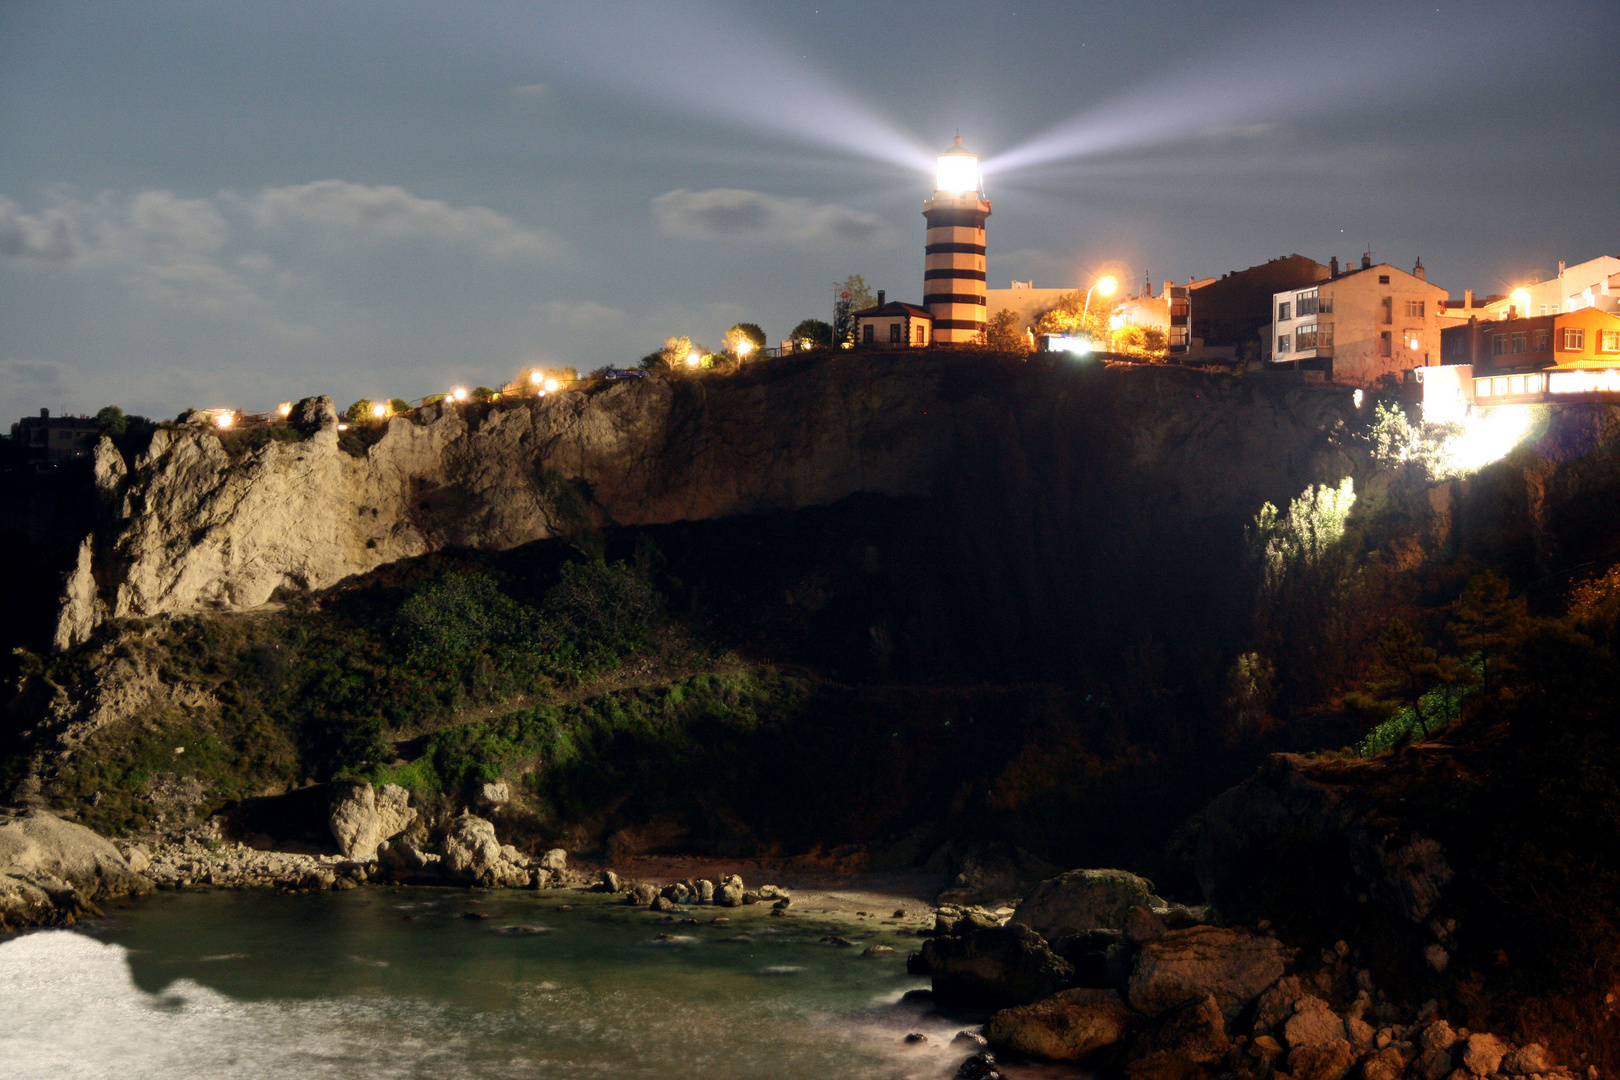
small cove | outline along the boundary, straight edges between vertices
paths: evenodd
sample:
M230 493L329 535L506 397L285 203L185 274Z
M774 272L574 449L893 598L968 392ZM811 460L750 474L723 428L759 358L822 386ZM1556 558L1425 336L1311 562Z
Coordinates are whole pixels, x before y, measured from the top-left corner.
M736 909L692 908L690 925L588 894L465 891L385 887L290 896L260 892L158 893L75 930L44 931L0 942L1 1057L16 1080L50 1077L448 1078L563 1077L848 1078L949 1077L969 1051L948 1041L965 1024L898 1000L928 981L905 972L904 955L917 944L910 927L802 914L772 919L763 906ZM865 958L859 952L872 943L895 947L892 956ZM854 948L821 944L829 933L853 939ZM929 1036L924 1046L905 1045L908 1031Z

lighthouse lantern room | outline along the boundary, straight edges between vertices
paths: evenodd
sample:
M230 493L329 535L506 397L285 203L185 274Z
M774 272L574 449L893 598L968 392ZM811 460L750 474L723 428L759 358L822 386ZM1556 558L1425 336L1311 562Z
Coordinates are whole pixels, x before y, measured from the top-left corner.
M924 304L933 320L933 341L942 344L979 344L984 342L987 296L985 224L991 212L991 203L983 197L977 156L965 148L959 135L952 146L937 157L936 190L923 206L926 228Z

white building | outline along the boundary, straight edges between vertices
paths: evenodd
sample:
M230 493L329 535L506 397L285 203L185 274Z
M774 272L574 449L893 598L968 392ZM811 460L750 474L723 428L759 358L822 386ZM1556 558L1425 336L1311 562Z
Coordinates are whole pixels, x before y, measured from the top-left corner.
M1427 282L1421 260L1410 273L1388 264L1374 264L1364 255L1360 268L1339 273L1310 287L1274 293L1272 302L1271 365L1286 365L1328 371L1333 382L1370 387L1386 375L1400 376L1406 370L1441 362L1440 310L1447 298L1446 290Z
M1510 295L1487 305L1485 317L1494 320L1516 317L1523 318L1565 313L1591 308L1611 313L1620 312L1620 258L1603 256L1572 266L1560 262L1557 276L1548 281L1522 285L1514 289Z

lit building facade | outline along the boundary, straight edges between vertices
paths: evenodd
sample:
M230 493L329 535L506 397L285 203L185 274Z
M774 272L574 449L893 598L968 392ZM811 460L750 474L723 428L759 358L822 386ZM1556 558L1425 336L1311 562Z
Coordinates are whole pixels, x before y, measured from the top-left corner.
M1473 383L1473 399L1477 404L1578 400L1596 395L1620 395L1620 316L1590 306L1572 312L1488 322L1480 321L1444 330L1442 351L1450 363L1470 366Z
M1333 275L1312 285L1272 294L1271 363L1320 370L1335 383L1371 387L1387 374L1400 378L1404 371L1441 362L1440 312L1448 297L1445 289L1428 282L1420 260L1409 274L1389 264L1374 264L1364 256L1360 268Z
M856 348L888 348L925 347L933 342L933 320L929 311L918 306L897 301L887 301L885 292L879 289L876 305L850 313L854 328Z
M924 289L923 306L931 317L933 341L942 344L983 344L987 317L986 222L991 213L991 204L982 194L977 156L963 147L959 135L952 146L937 158L936 189L923 208L926 225Z

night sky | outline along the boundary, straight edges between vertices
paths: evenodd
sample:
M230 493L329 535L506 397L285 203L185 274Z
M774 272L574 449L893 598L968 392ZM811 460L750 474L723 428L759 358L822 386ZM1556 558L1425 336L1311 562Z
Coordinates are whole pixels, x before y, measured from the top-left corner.
M734 321L758 321L774 342L803 317L829 318L834 280L855 272L896 299L921 300L923 218L932 158L958 132L985 159L991 287L1030 277L1041 287L1082 285L1109 269L1128 284L1215 275L1289 253L1425 263L1435 284L1489 293L1620 248L1620 25L1611 3L827 3L151 3L0 3L0 418L46 407L88 412L109 403L161 418L192 405L261 408L311 394L415 398L460 383L497 385L527 364L630 364L674 333L714 346Z

